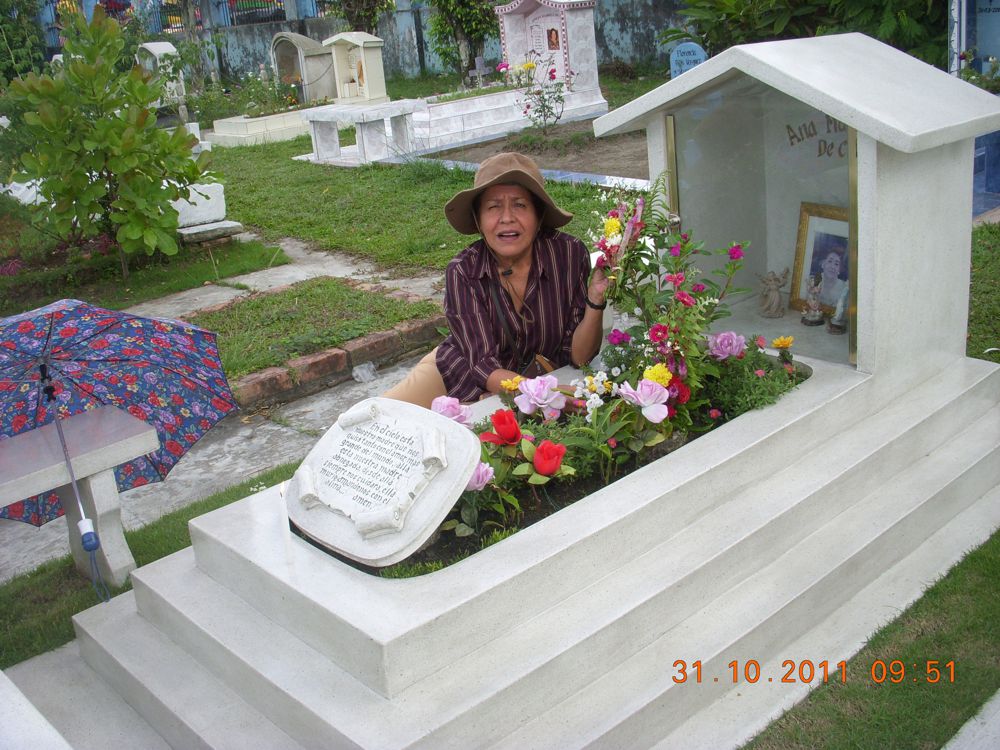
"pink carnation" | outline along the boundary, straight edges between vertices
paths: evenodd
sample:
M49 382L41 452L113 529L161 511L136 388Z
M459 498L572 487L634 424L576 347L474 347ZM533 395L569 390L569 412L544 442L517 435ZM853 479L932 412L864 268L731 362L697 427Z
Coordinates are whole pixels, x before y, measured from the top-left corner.
M741 244L738 243L731 246L728 252L730 260L738 260L744 257L744 255Z
M681 253L681 246L679 242L669 248L669 252L671 256L675 257L679 257Z
M613 345L618 345L627 344L631 339L629 334L618 329L614 329L608 334L607 338L608 342Z
M669 338L670 330L667 326L661 323L654 323L649 330L649 338L652 343L659 343Z
M701 283L696 283L692 285L692 291L695 293L699 293L704 292L706 288L705 284Z
M687 307L695 306L696 300L688 293L684 291L677 291L674 296L681 304Z

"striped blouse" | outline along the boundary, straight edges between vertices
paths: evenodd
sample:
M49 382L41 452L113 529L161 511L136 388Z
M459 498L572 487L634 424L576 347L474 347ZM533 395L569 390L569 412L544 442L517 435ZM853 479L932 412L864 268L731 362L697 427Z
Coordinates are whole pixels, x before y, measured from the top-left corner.
M570 364L572 336L583 317L590 267L589 252L579 239L558 231L542 229L535 240L522 313L516 313L512 300L500 282L497 266L481 238L466 248L449 263L446 273L445 310L451 333L438 348L436 363L450 396L466 401L476 400L484 393L488 376L497 369L517 370L525 354L541 353L558 366ZM503 314L516 341L510 343L500 318ZM489 287L495 285L501 309L497 310Z

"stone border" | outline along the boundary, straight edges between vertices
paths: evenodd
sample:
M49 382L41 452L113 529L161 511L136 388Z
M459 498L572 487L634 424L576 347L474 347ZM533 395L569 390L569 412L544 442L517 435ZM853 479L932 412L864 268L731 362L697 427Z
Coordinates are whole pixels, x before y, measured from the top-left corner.
M429 350L443 339L437 328L447 326L447 320L443 313L427 318L403 321L388 330L373 333L347 341L341 346L290 359L282 366L274 366L241 377L230 385L239 406L244 409L271 405L313 394L351 379L353 367L372 361L379 366L397 361L411 355ZM423 302L432 300L400 290L391 290L379 284L358 281L353 279L336 277L342 282L359 290L378 293L407 302ZM234 300L203 308L183 316L186 320L198 314L218 311L243 298L239 297ZM292 287L288 284L257 293L268 294L283 291Z

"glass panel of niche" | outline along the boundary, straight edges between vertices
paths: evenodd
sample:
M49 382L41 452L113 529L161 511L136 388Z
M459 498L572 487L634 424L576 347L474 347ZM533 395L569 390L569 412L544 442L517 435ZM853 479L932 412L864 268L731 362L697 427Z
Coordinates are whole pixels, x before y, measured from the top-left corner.
M851 261L849 226L849 129L822 112L738 72L730 78L707 89L701 89L672 109L673 147L670 163L676 165L676 199L671 201L680 214L684 231L690 231L711 250L738 242L746 244L744 266L736 280L743 293L728 298L734 316L715 322L714 330L733 330L746 336L761 334L769 340L782 335L795 336L794 353L840 363L850 363L850 329L854 325L849 281Z

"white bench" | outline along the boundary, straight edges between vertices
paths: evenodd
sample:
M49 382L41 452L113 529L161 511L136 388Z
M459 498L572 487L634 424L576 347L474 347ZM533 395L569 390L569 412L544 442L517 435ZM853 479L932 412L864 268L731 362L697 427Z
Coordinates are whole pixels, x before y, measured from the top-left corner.
M335 163L342 162L346 166L369 163L390 157L412 153L415 149L412 118L413 112L426 106L422 100L406 99L384 103L364 105L331 105L309 110L302 115L310 124L313 147L313 158L318 161ZM338 129L340 123L354 123L356 132L356 149L340 148Z
M160 448L155 428L115 407L105 406L61 420L84 511L93 524L101 544L96 560L101 574L110 585L122 586L136 565L123 535L120 501L113 469L118 465ZM55 423L0 441L0 507L54 489L62 504L69 526L70 545L77 569L90 579L91 575L90 555L83 548L77 528L79 513Z

